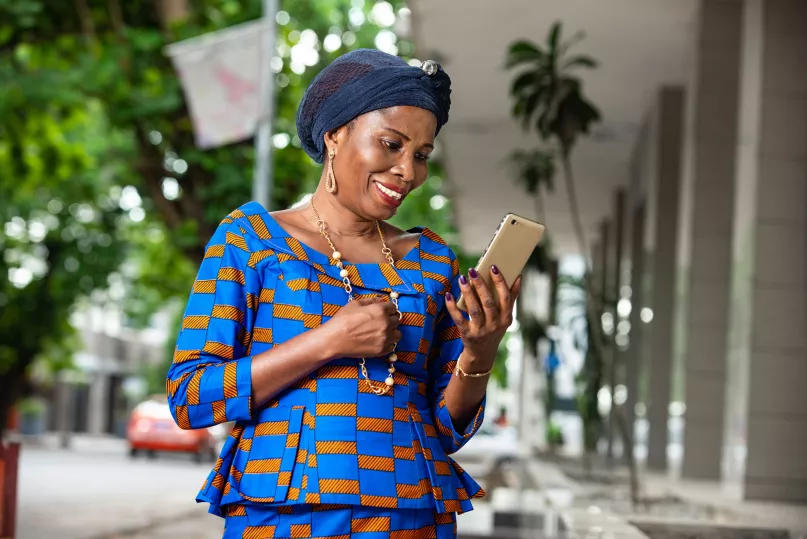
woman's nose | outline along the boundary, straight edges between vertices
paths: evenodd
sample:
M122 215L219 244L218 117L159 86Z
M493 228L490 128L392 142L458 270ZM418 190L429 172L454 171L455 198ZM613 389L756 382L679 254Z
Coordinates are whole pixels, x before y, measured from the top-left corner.
M392 172L400 177L403 181L410 182L415 179L415 168L414 157L403 156L399 161L394 168Z

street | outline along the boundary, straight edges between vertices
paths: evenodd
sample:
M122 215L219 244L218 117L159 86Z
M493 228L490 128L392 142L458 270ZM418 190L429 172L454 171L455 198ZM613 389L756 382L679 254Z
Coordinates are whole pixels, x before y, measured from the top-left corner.
M209 471L210 463L196 464L186 456L160 455L156 460L130 459L123 444L104 440L100 448L83 441L84 447L70 450L25 446L21 457L18 518L18 539L82 539L121 538L154 539L158 538L197 539L220 538L224 520L206 513L206 505L195 503L194 496Z

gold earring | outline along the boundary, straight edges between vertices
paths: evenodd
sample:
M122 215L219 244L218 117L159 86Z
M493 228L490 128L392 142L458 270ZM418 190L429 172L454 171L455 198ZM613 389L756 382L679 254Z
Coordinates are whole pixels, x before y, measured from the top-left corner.
M333 194L336 190L336 183L335 176L333 170L333 160L335 156L335 151L331 149L328 154L329 160L325 186L326 186L326 191Z

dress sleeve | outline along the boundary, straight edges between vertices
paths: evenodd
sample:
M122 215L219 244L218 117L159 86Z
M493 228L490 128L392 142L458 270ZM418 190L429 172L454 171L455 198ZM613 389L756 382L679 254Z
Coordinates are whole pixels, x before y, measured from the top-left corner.
M474 435L481 425L483 420L486 397L482 401L473 419L463 432L456 431L445 401L445 390L454 374L458 359L463 348L459 330L444 306L437 317L433 344L429 360L429 369L431 392L431 399L436 428L443 448L447 454L451 454L459 450ZM452 274L450 284L450 291L454 298L460 298L458 262L452 251L451 256Z
M247 237L236 221L227 218L218 228L208 244L185 310L172 364L168 371L166 391L171 411L178 425L184 429L195 429L208 427L225 422L250 420L252 414L251 357L247 353L254 318L252 309L256 304L261 287L259 274L250 263L250 251Z

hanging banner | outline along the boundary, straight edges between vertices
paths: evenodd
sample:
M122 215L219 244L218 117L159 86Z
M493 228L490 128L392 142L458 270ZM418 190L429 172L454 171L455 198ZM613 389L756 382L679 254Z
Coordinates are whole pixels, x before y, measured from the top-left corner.
M268 29L268 24L261 19L169 45L165 49L166 55L171 59L180 79L191 117L196 145L201 149L213 148L248 139L254 135L262 112L259 94L262 54L262 41L264 30Z

